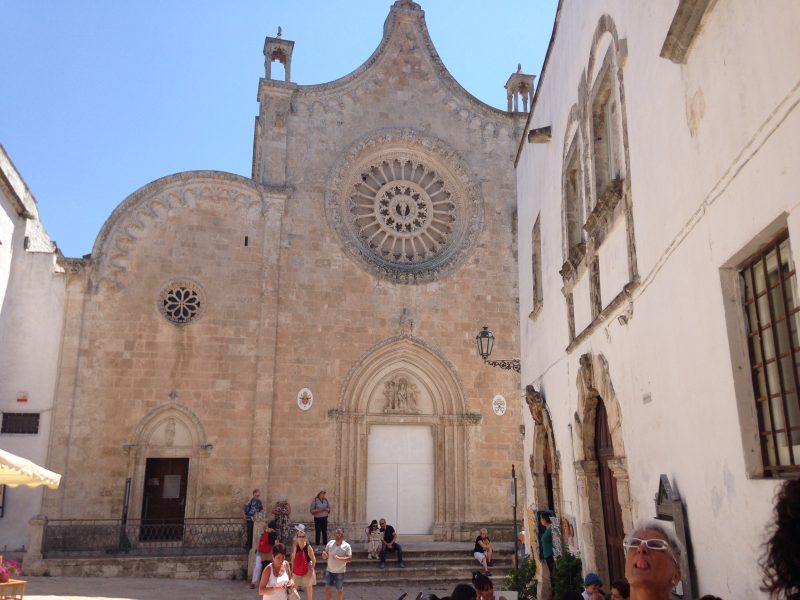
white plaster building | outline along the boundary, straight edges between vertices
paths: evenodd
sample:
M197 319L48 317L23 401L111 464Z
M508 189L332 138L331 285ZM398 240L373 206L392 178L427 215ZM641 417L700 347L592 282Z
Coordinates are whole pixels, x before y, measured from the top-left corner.
M0 145L0 410L2 417L0 428L0 448L42 464L46 461L48 439L63 321L64 293L64 272L57 262L59 254L40 221L35 199L3 148ZM42 489L16 488L3 489L0 485L0 551L21 549L28 541L28 520L40 511Z
M577 524L570 546L582 554L584 571L598 571L606 582L621 571L621 538L640 520L655 517L654 497L663 473L684 502L690 547L691 598L710 593L729 598L761 598L757 560L779 478L800 473L800 427L796 264L800 258L800 37L800 5L790 0L747 2L695 0L640 2L612 1L562 2L517 162L522 386L530 385L525 450L531 458L527 488L529 506L553 509ZM764 287L763 268L772 291L750 302Z

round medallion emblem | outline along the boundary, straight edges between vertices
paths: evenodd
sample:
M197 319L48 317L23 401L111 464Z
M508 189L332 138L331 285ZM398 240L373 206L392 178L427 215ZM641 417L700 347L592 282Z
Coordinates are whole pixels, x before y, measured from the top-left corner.
M498 394L493 398L492 403L492 408L494 413L498 416L504 415L507 409L507 401L503 396Z
M309 388L302 388L298 393L296 399L297 405L301 410L306 411L310 409L313 404L313 394Z

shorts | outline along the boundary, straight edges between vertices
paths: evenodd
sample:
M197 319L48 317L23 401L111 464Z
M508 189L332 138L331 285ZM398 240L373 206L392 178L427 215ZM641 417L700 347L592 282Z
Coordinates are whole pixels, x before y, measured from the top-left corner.
M336 587L337 591L341 591L343 587L345 573L333 573L329 571L326 571L325 576L325 587Z
M315 571L309 569L309 571L304 575L300 575L294 574L293 578L297 586L308 587L315 585L317 583L316 580Z
M474 552L473 554L475 559L479 562L479 563L484 564L486 560L486 557L484 553L480 552Z

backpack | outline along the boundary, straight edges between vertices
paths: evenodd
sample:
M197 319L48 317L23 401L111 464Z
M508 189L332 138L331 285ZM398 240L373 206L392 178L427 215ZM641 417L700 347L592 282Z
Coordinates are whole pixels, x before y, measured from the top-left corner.
M295 553L293 568L293 573L302 576L308 574L308 567L309 559L307 553L307 545L300 551Z
M269 534L265 530L260 537L257 549L259 553L264 554L270 553L272 549L272 545Z

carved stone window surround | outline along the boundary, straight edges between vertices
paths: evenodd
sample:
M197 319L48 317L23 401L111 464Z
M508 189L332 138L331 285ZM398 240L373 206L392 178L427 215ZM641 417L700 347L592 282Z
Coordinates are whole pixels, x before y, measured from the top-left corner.
M564 285L564 290L571 292L575 285L584 275L588 270L589 261L587 257L586 244L582 244L583 248L576 248L576 253L580 253L574 258L570 257L562 266L560 272Z
M622 215L623 211L617 209L623 197L624 183L623 179L617 178L608 183L602 192L594 208L589 215L584 226L590 238L594 240L596 248L600 246L612 224Z
M461 264L474 247L483 226L483 203L480 187L464 161L443 142L412 130L384 130L370 135L355 143L340 159L333 169L326 196L326 210L329 222L351 258L371 272L398 283L423 283L439 279Z

